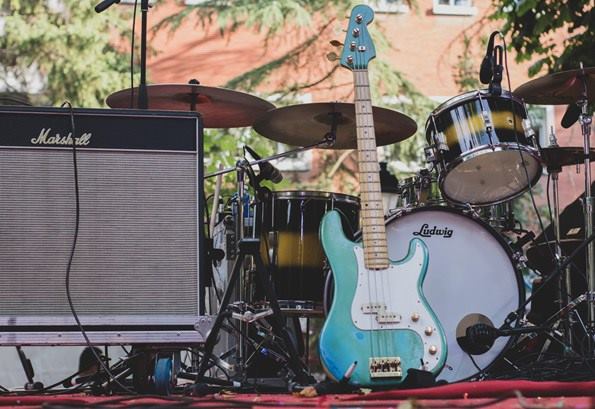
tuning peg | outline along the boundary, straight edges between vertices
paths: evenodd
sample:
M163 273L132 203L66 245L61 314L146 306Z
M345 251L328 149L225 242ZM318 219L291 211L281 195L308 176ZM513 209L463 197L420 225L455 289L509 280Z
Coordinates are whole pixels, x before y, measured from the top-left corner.
M332 62L339 60L339 57L336 53L332 52L331 52L326 55L326 57L327 59Z
M330 44L335 47L342 47L343 45L343 43L337 40L334 40L330 41Z

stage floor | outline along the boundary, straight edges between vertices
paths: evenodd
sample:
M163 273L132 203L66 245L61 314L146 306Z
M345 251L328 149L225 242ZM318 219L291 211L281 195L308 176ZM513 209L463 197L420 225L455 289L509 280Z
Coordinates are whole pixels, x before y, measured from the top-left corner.
M114 396L106 397L81 394L55 395L41 395L25 394L0 396L0 408L32 408L59 409L81 407L104 408L148 408L159 407L182 408L266 408L273 407L296 408L397 408L402 409L425 408L433 409L444 408L531 408L535 409L558 408L573 408L580 409L595 408L595 381L585 382L540 382L520 380L516 381L491 381L465 382L423 389L393 390L363 394L332 394L310 398L305 398L295 394L240 394L224 392L203 397L195 397L176 395L168 397L146 396Z

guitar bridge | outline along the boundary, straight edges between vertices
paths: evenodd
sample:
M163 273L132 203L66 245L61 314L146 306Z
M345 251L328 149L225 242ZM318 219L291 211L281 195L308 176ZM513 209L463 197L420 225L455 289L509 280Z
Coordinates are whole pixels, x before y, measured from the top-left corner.
M400 357L371 357L369 360L369 366L370 376L372 379L383 378L401 378L402 376L401 360Z

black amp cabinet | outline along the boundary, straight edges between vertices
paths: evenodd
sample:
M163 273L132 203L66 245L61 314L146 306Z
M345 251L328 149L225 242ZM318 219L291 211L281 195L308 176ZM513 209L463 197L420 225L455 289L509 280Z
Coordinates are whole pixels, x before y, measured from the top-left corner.
M74 109L72 117L68 108L0 107L0 345L73 345L85 343L69 307L66 290L67 268L75 235L76 207L75 173L72 144L76 143L80 212L78 236L70 273L69 286L74 309L93 344L194 344L204 342L211 319L202 315L201 266L203 243L201 230L203 171L201 120L197 113L129 110ZM71 118L76 132L73 140Z

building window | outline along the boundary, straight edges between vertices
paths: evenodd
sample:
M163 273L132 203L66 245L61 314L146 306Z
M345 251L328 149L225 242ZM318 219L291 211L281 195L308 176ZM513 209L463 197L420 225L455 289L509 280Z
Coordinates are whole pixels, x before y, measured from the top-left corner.
M471 16L477 14L477 9L473 5L472 0L433 0L433 13L439 15L454 15Z
M527 114L531 124L531 126L535 132L537 141L540 147L548 147L552 142L550 139L554 125L555 114L554 113L554 106L531 105L527 105Z
M367 0L366 3L373 8L375 12L384 13L405 13L409 12L409 6L402 0Z

